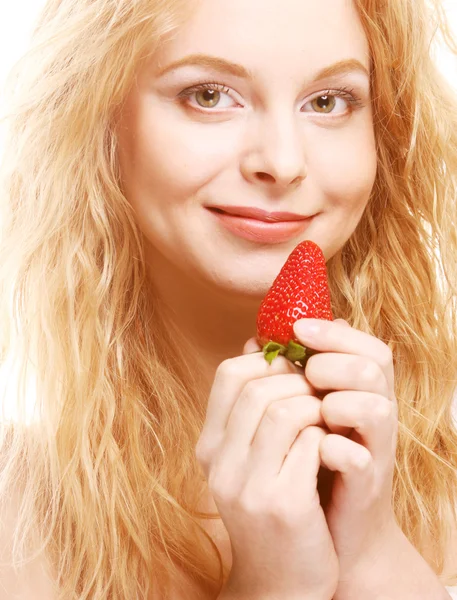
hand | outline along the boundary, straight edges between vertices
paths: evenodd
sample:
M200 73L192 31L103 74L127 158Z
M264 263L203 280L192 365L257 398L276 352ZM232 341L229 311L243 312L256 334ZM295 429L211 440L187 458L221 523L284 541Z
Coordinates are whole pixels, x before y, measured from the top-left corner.
M310 357L304 373L314 389L327 392L323 395L321 413L330 434L321 439L319 451L323 466L335 473L329 503L324 509L340 564L340 580L352 577L361 563L367 564L388 546L390 539L398 539L398 530L392 506L392 488L398 427L397 406L394 390L394 370L391 350L379 339L354 329L340 318L332 322L312 319L302 319L294 325L295 334L302 343L321 352ZM299 325L302 320L319 324L320 331L311 336L301 333Z
M302 370L283 357L278 357L270 366L259 351L248 355L250 340L241 356L224 361L218 367L208 402L206 420L196 448L197 458L203 469L220 515L230 537L233 557L232 568L227 585L228 593L240 598L331 599L338 581L338 562L317 491L317 475L320 464L319 447L326 434L320 413L321 401L312 395L313 389L306 380Z

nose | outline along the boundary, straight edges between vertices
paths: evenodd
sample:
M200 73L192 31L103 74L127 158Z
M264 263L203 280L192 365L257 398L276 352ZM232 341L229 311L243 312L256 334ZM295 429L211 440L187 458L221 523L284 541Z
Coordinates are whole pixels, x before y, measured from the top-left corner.
M307 171L302 128L295 118L287 119L283 117L267 123L259 124L259 132L257 136L252 136L252 130L249 134L249 142L255 144L255 149L244 154L240 166L243 177L251 183L261 184L270 188L283 191L297 186L307 177Z

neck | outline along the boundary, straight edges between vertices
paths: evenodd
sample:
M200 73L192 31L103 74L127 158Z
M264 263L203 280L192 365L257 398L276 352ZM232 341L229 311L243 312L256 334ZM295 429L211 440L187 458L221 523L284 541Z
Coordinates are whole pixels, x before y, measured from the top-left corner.
M153 284L154 294L159 304L161 313L177 344L187 352L191 352L194 357L209 393L217 367L222 361L242 354L243 347L248 339L256 336L256 315L262 298L248 297L211 287L208 283L202 282L186 273L171 272L168 265L166 277L157 277Z

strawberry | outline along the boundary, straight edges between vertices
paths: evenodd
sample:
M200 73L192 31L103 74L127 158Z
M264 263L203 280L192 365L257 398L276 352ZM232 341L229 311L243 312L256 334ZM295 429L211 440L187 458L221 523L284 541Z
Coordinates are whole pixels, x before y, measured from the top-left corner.
M309 349L300 344L293 331L293 323L302 318L311 318L333 320L325 259L322 251L319 246L309 239L298 244L289 256L260 305L257 316L257 340L262 348L266 360L271 364L272 360L280 353L293 362L305 366L308 357L318 352Z

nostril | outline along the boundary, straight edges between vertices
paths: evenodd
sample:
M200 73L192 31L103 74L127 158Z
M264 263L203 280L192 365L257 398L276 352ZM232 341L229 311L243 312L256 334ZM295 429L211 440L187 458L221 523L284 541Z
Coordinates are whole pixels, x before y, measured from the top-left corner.
M273 177L267 173L259 172L258 174L257 172L257 177L262 181L268 181L273 179Z

